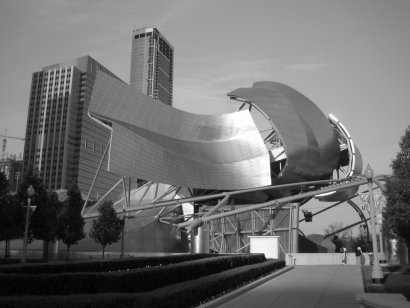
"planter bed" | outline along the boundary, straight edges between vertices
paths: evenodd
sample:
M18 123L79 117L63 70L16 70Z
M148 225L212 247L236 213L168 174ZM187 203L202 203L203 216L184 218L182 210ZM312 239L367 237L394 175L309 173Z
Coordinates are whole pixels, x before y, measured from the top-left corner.
M186 261L207 258L221 255L206 253L200 253L198 254L187 254L152 257L141 257L128 259L95 261L83 261L64 263L45 263L23 264L17 264L0 266L0 273L31 274L51 274L81 272L105 272L121 270L126 270L140 268L144 268L148 266L155 266L178 263Z
M106 273L107 272L98 273L94 272L28 275L16 274L0 274L0 295L62 295L86 293L100 293L119 292L128 293L143 292L159 288L163 286L197 278L234 268L251 264L260 263L266 260L263 254L244 254L242 255L223 256L183 262L175 264L166 265Z
M208 299L238 287L249 281L257 279L262 276L269 274L285 266L285 261L270 260L256 264L243 266L203 277L170 285L147 292L139 293L115 293L93 294L84 294L60 296L14 296L0 297L0 307L4 308L19 307L42 308L56 307L63 308L103 308L114 307L118 308L127 307L143 307L147 308L152 307L158 308L181 307L189 307L196 306Z

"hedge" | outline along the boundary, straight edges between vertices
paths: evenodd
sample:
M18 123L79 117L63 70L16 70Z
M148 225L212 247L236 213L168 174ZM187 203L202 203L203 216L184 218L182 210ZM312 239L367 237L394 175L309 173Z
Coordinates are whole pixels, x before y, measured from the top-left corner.
M389 275L386 279L384 287L386 292L391 293L400 293L404 295L407 299L407 301L410 301L410 266L408 266L400 270Z
M244 266L204 277L171 285L148 292L134 294L120 293L88 294L60 296L26 296L20 297L16 296L4 297L0 297L0 307L5 308L17 307L44 308L58 307L63 308L111 308L109 307L124 308L132 307L161 308L178 307L182 308L196 306L202 302L229 290L235 289L244 283L270 273L285 266L285 261L269 260L262 263Z
M0 266L0 273L31 274L52 274L74 272L105 272L121 270L141 268L149 266L155 266L169 264L218 256L221 255L206 253L199 253L197 254L187 254L152 257L142 257L127 259L96 261L82 261L66 263L54 263L16 264L4 266Z
M94 272L80 273L45 274L33 275L9 274L0 274L0 295L58 295L88 293L98 293L119 292L126 293L143 292L159 288L166 285L194 279L207 275L250 264L260 263L266 260L264 254L248 254L244 255L223 256L183 262L175 264L143 268L134 270L105 273L96 273Z

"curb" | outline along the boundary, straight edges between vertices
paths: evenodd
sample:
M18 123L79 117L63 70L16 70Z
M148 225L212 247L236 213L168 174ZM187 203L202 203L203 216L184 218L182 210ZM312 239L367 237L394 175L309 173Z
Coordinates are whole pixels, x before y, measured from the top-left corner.
M249 291L266 282L291 270L295 267L293 266L288 266L269 275L261 278L246 285L238 289L236 289L215 299L198 306L196 307L201 308L214 308L244 293Z

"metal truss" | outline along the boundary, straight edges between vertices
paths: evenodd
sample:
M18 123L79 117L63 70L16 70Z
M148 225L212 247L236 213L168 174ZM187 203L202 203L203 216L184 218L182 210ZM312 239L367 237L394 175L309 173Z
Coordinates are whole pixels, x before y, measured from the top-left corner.
M148 211L152 214L144 225L156 221L177 227L183 232L190 232L191 240L196 230L203 225L207 226L209 238L202 239L209 242L209 248L213 251L220 253L228 253L249 252L249 235L280 235L279 247L282 254L296 252L297 246L298 223L304 220L298 218L299 205L317 195L332 191L342 190L351 187L358 187L367 183L367 179L356 177L341 179L314 181L261 187L243 190L200 195L195 195L192 189L150 182L133 189L131 183L131 178L122 177L115 186L91 207L86 208L82 215L86 218L94 218L98 216L96 208L116 186L123 184L124 195L114 203L117 213L128 219L137 218ZM300 189L301 193L257 204L235 204L235 197L252 192L284 189L291 187ZM184 204L193 207L199 204L202 208L201 212L174 215L173 211ZM361 220L354 225L368 222L359 207L352 201L348 201L358 214ZM313 214L317 215L341 203L341 201ZM376 177L375 181L383 180L383 177Z

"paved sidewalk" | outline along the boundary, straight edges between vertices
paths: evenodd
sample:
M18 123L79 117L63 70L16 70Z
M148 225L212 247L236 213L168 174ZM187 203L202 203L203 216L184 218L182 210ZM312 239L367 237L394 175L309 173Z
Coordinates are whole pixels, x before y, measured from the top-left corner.
M364 292L360 266L348 265L318 265L314 266L306 265L298 265L293 269L260 285L259 286L232 299L216 307L226 308L231 307L239 308L244 307L258 308L261 307L288 308L286 307L321 308L330 307L335 308L360 307L355 298L356 293Z

